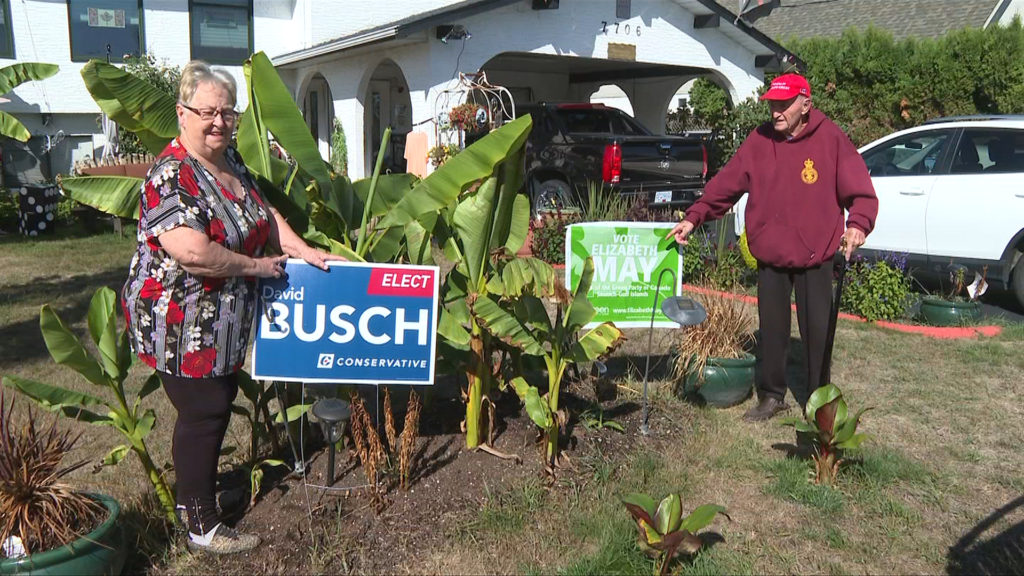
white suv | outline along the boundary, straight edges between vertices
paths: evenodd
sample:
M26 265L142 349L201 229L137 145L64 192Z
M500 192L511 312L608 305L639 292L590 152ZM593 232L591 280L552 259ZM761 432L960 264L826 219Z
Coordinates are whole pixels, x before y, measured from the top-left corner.
M945 275L951 263L965 265L971 272L987 266L987 279L992 286L1013 290L1020 305L1024 307L1024 145L1024 116L974 116L935 119L917 127L901 131L872 142L859 150L867 165L879 200L879 211L875 227L862 249L869 253L894 252L907 253L910 267L930 274Z

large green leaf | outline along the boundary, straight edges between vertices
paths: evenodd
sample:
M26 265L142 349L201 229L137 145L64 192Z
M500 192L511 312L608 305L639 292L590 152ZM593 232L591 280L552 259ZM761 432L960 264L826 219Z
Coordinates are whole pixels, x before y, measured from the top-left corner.
M710 524L716 515L720 513L728 517L725 513L726 510L723 506L707 504L701 506L696 509L682 521L680 529L685 530L691 533L695 533Z
M539 427L546 430L550 428L554 423L550 409L547 404L540 396L537 388L528 385L522 377L516 377L510 382L518 395L523 402L528 415Z
M75 407L106 404L103 400L89 394L66 389L36 381L15 376L5 376L2 383L17 390L33 400L42 407L52 411L64 407Z
M77 337L66 328L48 303L42 307L40 314L40 326L45 344L55 362L72 368L94 384L108 387L109 383L101 366L87 352Z
M0 111L0 136L8 137L21 142L26 142L31 138L31 134L27 128L18 120L13 116L6 112Z
M500 274L492 276L487 284L488 291L509 298L515 298L527 292L537 296L544 296L554 293L555 275L551 265L539 259L531 257L524 258L516 258L505 263L501 270Z
M792 426L799 432L817 434L818 430L814 424L808 422L802 418L798 417L789 417L780 420L780 424L786 426Z
M65 195L79 202L111 215L134 220L138 218L140 197L143 180L138 178L119 176L81 176L59 178L58 182Z
M147 379L144 383L138 394L138 398L144 398L161 387L161 381L156 371L154 371ZM243 371L238 374L245 373ZM242 380L240 376L238 380Z
M156 421L156 415L153 409L148 409L143 414L135 423L134 429L130 438L139 444L149 433L155 425Z
M57 65L47 63L29 62L22 62L13 64L0 68L0 95L5 94L24 82L30 81L43 80L53 76L60 70Z
M115 305L117 297L114 291L108 287L104 286L97 290L91 300L87 317L90 334L100 353L100 357L105 371L113 379L120 380L130 366L122 366L119 362L119 355L117 325L117 317L115 311Z
M523 350L526 354L535 355L545 354L542 346L516 316L504 309L494 300L485 296L477 299L471 305L474 314L485 328L494 336L507 344Z
M586 333L572 348L571 357L574 362L579 363L592 361L608 354L617 346L623 337L622 331L610 322L605 322Z
M587 297L594 273L594 265L593 258L587 257L578 283L572 295L572 299L564 319L564 325L569 333L575 332L590 322L597 313Z
M438 335L448 341L451 345L464 350L468 345L470 341L470 335L467 329L446 309L441 309L437 329Z
M523 182L524 164L524 148L517 148L510 153L506 161L502 162L497 171L498 183L498 199L496 205L496 209L489 238L488 250L492 252L508 243L511 235L513 221L522 226L523 221L522 214L515 215L517 197L522 197L519 193ZM516 230L517 235L523 235L525 240L526 228ZM521 212L522 208L521 200L518 205ZM528 224L528 201L526 220Z
M841 396L841 391L833 384L828 384L820 387L811 394L807 402L805 409L805 416L808 421L814 421L817 410Z
M315 179L322 191L332 187L328 164L324 161L304 119L289 90L267 56L262 52L257 52L250 57L252 89L258 103L258 112L265 126L292 158L298 162L299 167Z
M833 441L837 445L845 442L853 436L859 423L862 414L872 408L866 407L857 412L852 418L846 418L835 434Z
M118 445L109 451L107 455L101 460L100 465L103 466L114 466L121 462L123 459L129 452L131 448L127 445Z
M83 67L81 74L88 90L104 113L122 127L136 134L149 151L154 154L159 154L169 141L177 135L179 131L174 98L145 80L110 64L96 60L92 60Z
M679 528L681 520L681 501L679 495L673 493L662 499L658 506L655 516L655 527L659 533L664 535L675 531Z
M465 261L467 265L471 291L477 291L486 269L489 255L489 235L491 231L497 197L497 178L488 178L478 189L461 200L455 210L453 221L454 227L460 239Z
M627 507L633 516L639 520L642 519L653 525L658 503L651 497L645 494L637 493L632 493L620 499ZM642 516L636 512L643 512Z
M499 164L508 159L511 153L524 145L532 124L531 116L525 115L485 136L446 162L438 169L417 184L413 189L381 222L381 227L403 225L427 213L434 212L454 202L470 185L491 175Z
M256 112L258 105L252 98L251 89L249 89L249 105L239 119L236 141L238 150L250 172L266 179L270 182L278 182L274 179L270 160L269 143L265 129L257 121ZM243 67L247 85L251 86L251 68L247 62Z
M429 231L432 229L437 217L436 214L425 217L426 222L422 221L412 221L405 226L405 232L406 250L410 263L418 265L434 265L434 260L432 250L432 238ZM425 224L431 226L426 228Z
M381 216L385 214L409 194L419 180L416 175L405 173L380 174L377 183L370 209L370 214L374 216ZM365 178L352 183L352 189L360 203L365 203L370 188L371 178Z
M514 199L514 203L509 224L509 232L506 239L505 247L511 254L515 255L523 246L528 236L530 217L530 205L529 198L524 194L517 194Z
M870 435L866 433L858 433L843 442L835 444L838 447L844 449L857 449L864 441L870 437Z

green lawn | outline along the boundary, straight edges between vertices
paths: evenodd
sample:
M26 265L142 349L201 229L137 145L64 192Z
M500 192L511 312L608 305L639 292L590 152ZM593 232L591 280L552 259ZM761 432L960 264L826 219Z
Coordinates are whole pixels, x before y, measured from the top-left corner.
M677 574L848 573L1024 573L1024 403L1024 325L1007 325L1000 336L989 339L941 341L840 320L832 375L853 408L872 406L862 419L862 429L874 436L861 451L848 456L835 489L809 484L809 461L792 455L795 432L774 422L749 424L740 419L748 404L725 410L697 407L674 398L667 380L653 381L653 435L638 435L635 415L625 418L627 433L574 427L577 445L568 450L572 463L549 488L541 478L539 460L521 438L499 437L498 447L510 446L526 458L511 481L467 484L465 498L453 499L436 526L415 526L392 533L396 541L432 533L431 545L396 548L353 528L353 522L394 522L387 509L380 518L359 511L360 494L345 500L347 508L328 520L318 515L315 532L291 541L291 563L276 562L267 554L212 560L189 556L180 545L169 545L151 504L143 496L149 487L131 456L117 468L73 477L84 488L110 493L127 504L132 535L141 547L131 566L159 573L343 572L584 574L601 573L651 573L654 565L635 548L636 529L618 499L629 492L681 493L685 512L707 502L725 505L731 518L715 520L705 551L672 565ZM0 242L0 375L14 374L84 390L91 386L49 361L38 330L38 306L50 301L77 333L85 335L85 310L93 291L102 284L120 290L134 246L134 238L102 235L29 241L6 235ZM161 392L147 399L159 416L150 443L157 463L168 462L173 411ZM67 424L85 432L80 457L96 460L119 441L112 430ZM636 402L642 378L635 370L620 377L619 403ZM645 331L633 329L618 356L644 357L647 340ZM227 443L243 446L248 432L236 418ZM306 527L305 508L268 511L295 518L297 526ZM659 332L654 352L666 351L672 338ZM430 493L436 485L428 475L413 490ZM128 386L139 386L147 373L136 367ZM481 456L460 451L457 461ZM276 506L270 500L258 503L256 508Z

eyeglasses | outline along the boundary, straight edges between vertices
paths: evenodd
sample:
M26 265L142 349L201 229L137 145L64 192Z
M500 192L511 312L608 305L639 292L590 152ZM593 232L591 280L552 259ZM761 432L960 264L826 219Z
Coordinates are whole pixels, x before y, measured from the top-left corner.
M219 114L225 123L233 123L237 120L240 113L236 110L232 108L212 109L198 109L183 103L178 102L182 107L196 114L204 122L212 122Z

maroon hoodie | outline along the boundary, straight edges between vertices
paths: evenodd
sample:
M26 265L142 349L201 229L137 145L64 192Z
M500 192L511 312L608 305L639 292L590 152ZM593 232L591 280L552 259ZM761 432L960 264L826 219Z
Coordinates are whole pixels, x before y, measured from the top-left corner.
M843 209L849 210L846 225L870 234L877 214L878 202L865 163L848 137L820 111L811 108L806 126L796 137L789 139L774 130L771 123L763 124L750 134L730 161L707 185L703 196L686 212L685 219L698 226L706 220L720 218L748 191L749 195L744 217L750 251L761 262L775 267L796 268L814 267L831 258L837 250L843 231Z

